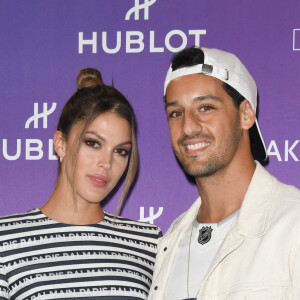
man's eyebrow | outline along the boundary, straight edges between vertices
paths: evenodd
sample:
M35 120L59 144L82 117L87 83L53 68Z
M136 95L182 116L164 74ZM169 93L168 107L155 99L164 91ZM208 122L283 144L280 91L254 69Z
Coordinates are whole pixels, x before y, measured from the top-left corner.
M198 96L193 98L194 101L201 101L208 100L212 100L220 102L222 101L221 99L215 96L211 95L206 95L202 96ZM166 110L169 106L170 107L179 105L177 100L170 102L165 102L165 108Z
M195 101L211 100L213 100L221 102L222 100L219 98L215 96L211 95L206 95L202 96L198 96L192 99Z
M175 101L171 102L167 103L169 102L165 102L165 111L168 107L177 106L178 105L178 101Z

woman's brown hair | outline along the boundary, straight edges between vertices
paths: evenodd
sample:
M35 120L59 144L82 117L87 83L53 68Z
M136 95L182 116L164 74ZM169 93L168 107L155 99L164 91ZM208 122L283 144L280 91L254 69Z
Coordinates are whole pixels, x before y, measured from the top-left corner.
M98 70L89 68L80 71L78 77L77 76L78 89L71 97L65 105L63 109L56 129L61 132L66 140L67 140L74 125L80 123L80 132L73 146L71 161L72 169L72 188L75 195L75 186L74 177L76 162L81 144L86 131L93 121L100 115L107 112L112 112L127 120L131 128L132 136L132 147L124 185L122 193L116 209L116 216L122 204L122 203L132 184L136 175L138 167L138 152L136 136L136 119L133 109L128 101L116 88L103 84L101 74ZM101 81L99 81L99 73L100 75Z
M91 87L99 85L103 85L103 82L101 73L97 69L91 68L87 68L80 70L80 71L77 77L76 82L77 88L80 89L86 87Z

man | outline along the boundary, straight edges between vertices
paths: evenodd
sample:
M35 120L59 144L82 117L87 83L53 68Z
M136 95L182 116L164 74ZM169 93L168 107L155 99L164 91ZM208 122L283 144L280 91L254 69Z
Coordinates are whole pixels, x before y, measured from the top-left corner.
M175 55L165 81L165 109L167 114L172 145L177 158L188 175L195 177L200 196L188 210L175 220L164 237L160 241L152 286L149 299L156 300L198 299L211 300L237 300L300 299L300 191L294 187L285 185L279 182L264 169L257 160L261 161L268 158L255 115L257 102L257 90L255 82L243 64L232 54L215 49L199 48L189 48Z

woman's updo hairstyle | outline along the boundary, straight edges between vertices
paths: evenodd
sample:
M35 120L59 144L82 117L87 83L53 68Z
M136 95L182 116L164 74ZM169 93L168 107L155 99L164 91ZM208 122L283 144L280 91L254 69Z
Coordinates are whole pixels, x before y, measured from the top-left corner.
M91 68L81 69L77 77L76 84L77 84L77 88L80 89L86 87L93 87L98 85L102 85L104 84L103 82L101 73L97 69Z
M92 68L81 69L77 77L77 91L71 97L65 105L60 116L59 121L56 129L61 132L67 141L74 125L79 125L79 133L72 147L72 157L66 159L71 159L72 171L72 181L73 191L75 192L74 176L75 172L76 162L81 144L84 136L88 128L95 119L100 115L107 112L112 112L127 120L131 128L132 134L132 148L126 176L123 190L115 213L117 213L134 180L138 166L138 153L136 137L136 119L133 109L127 99L114 87L103 84L101 73L97 70Z

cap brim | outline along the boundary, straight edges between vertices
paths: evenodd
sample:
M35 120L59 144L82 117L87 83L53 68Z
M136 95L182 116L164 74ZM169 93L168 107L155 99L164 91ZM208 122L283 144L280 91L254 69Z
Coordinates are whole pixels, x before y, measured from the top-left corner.
M249 132L251 149L252 154L254 159L258 161L265 161L267 158L268 157L267 152L259 127L257 120L255 120L255 124L250 128Z

